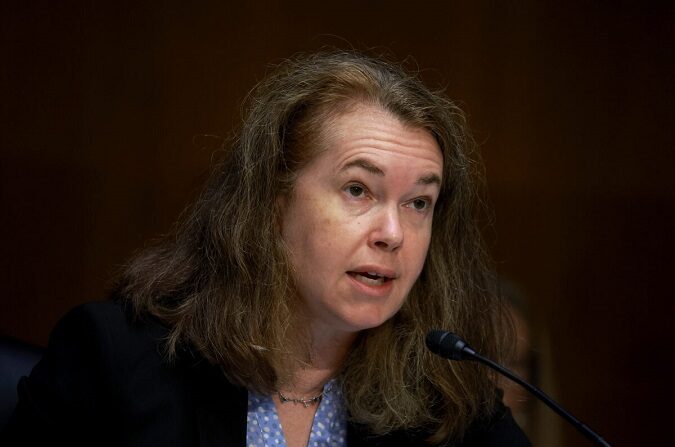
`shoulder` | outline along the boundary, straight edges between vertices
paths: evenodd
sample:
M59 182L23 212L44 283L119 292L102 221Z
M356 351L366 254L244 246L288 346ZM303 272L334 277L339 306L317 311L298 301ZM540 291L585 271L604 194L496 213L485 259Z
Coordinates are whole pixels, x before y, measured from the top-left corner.
M68 399L77 399L80 394L83 400L95 402L97 398L114 397L129 383L143 378L143 372L154 372L168 366L163 354L164 341L168 333L168 329L150 318L134 318L122 303L114 301L101 301L81 305L74 308L61 318L51 332L47 349L43 357L30 374L25 385L30 385L33 389L52 388Z
M163 354L163 344L169 330L151 319L134 319L119 302L105 301L81 305L68 312L56 325L51 334L46 352L29 376L22 378L18 386L19 402L11 419L7 434L27 439L31 436L46 437L77 443L90 435L114 440L123 432L134 433L136 421L145 420L159 408L164 408L176 401L179 406L185 399L182 369L167 362ZM111 426L104 421L116 421L117 431L111 432Z
M163 342L169 330L150 318L134 318L122 303L113 301L101 301L80 305L71 310L57 323L50 336L48 348L43 360L36 369L47 366L52 368L67 367L71 369L84 368L91 371L97 368L105 372L114 372L150 354L151 359L161 362Z
M91 335L103 337L109 341L114 337L122 337L122 341L126 340L165 335L168 329L150 317L134 317L129 306L119 301L107 300L82 304L69 311L56 325L50 337L50 346L61 336L81 335L81 332L86 332Z
M165 338L168 333L169 329L161 324L154 318L147 315L135 317L129 305L123 302L109 300L88 303L76 307L67 313L57 324L50 338L50 345L57 341L59 336L67 336L88 334L106 346L113 344L120 344L127 348L142 348L149 344L153 344L157 340Z

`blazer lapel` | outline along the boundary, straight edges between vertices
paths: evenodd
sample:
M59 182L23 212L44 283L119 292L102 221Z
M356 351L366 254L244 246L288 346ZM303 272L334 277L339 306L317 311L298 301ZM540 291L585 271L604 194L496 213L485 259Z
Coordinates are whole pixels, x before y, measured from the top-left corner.
M246 435L247 400L248 394L246 389L232 385L226 379L220 368L203 362L190 368L191 380L195 405L195 420L199 438L199 447L245 447Z

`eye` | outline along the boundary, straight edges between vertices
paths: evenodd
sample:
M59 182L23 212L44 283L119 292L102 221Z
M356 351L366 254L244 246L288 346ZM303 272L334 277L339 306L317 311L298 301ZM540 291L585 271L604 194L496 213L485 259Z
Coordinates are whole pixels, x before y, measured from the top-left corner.
M357 198L365 197L366 191L365 187L359 184L351 184L346 187L346 192L351 196Z
M423 198L417 198L408 203L408 206L419 212L425 211L430 208L431 203L430 200Z

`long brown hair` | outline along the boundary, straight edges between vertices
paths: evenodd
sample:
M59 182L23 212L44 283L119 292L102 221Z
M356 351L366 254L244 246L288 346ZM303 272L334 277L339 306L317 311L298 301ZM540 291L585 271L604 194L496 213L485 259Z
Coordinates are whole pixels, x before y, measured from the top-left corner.
M210 362L221 366L230 382L263 392L275 390L299 300L293 284L292 269L280 234L278 196L292 193L295 176L315 155L322 124L353 102L376 105L394 114L405 124L427 130L436 138L444 158L443 184L434 213L431 243L424 268L401 310L386 323L360 334L339 375L350 416L377 434L400 428L431 427L433 443L462 435L472 419L490 413L494 403L494 380L485 370L464 364L451 364L430 354L424 347L424 336L431 328L449 328L461 334L485 354L499 358L505 328L477 221L481 206L479 191L481 166L460 109L440 93L430 91L416 77L398 65L353 52L333 51L298 56L281 64L250 92L243 124L197 200L168 237L134 257L117 283L117 294L130 301L138 313L151 313L171 327L166 351L174 357L180 344L188 344Z

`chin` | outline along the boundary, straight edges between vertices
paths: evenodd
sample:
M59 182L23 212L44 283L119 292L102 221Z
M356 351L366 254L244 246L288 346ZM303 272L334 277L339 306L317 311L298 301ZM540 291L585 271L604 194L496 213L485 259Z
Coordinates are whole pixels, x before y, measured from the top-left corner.
M396 314L392 314L385 317L373 318L364 318L347 320L346 323L349 327L351 327L353 332L358 332L366 330L373 329L380 326L386 322Z

